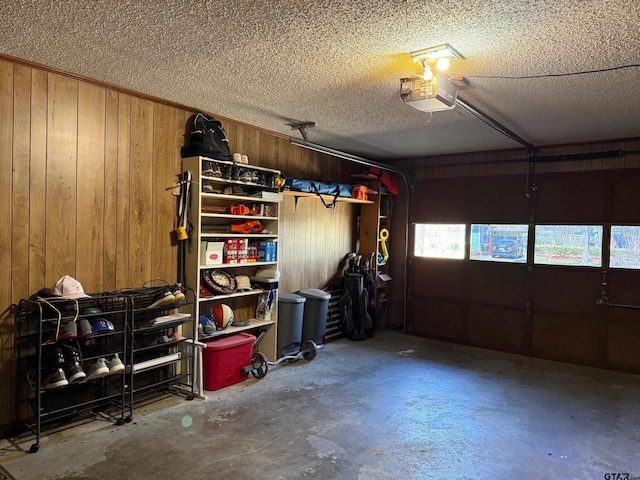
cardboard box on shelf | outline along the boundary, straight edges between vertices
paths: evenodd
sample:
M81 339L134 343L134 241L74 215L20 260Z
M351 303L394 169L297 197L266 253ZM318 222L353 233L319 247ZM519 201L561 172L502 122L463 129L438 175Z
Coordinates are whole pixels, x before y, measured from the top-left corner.
M248 239L244 238L245 239L238 239L238 263L247 263L248 259Z
M206 265L211 265L222 264L223 258L224 242L201 242L201 264Z
M235 264L239 263L238 258L238 239L229 239L225 241L224 252L224 264Z

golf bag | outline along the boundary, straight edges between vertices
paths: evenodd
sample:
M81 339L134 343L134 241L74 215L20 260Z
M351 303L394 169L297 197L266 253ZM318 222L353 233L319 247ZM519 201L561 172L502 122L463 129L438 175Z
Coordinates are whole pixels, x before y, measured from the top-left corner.
M373 276L367 265L363 268L351 261L348 271L344 273L344 286L345 294L338 302L339 311L342 321L344 334L351 340L363 340L373 335L377 328L377 319L375 309L373 288L374 288Z

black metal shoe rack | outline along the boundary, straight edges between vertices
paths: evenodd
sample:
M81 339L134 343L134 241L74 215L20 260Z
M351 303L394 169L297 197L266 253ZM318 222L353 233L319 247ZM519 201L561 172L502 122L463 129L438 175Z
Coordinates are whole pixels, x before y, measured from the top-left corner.
M129 411L124 421L130 422L133 417L133 408L137 404L156 397L159 392L165 392L170 386L179 393L185 393L187 401L194 398L194 376L189 372L195 372L195 358L192 348L184 348L196 330L196 322L192 314L180 314L177 309L183 309L193 303L193 290L185 291L186 301L154 307L150 307L162 292L145 288L127 292L127 299L129 306L128 337L130 341L129 354L127 361L128 396L126 405ZM187 328L181 333L179 327L186 324Z
M58 297L35 300L22 299L17 307L18 338L18 390L17 415L21 430L27 429L35 435L35 441L30 448L31 454L38 451L43 427L61 429L74 425L80 420L101 418L119 425L132 421L134 405L147 399L154 399L159 393L172 391L170 387L179 386L177 393L185 393L188 400L193 399L194 383L195 359L191 349L183 348L187 338L196 330L195 320L190 317L154 324L154 319L175 313L178 308L189 305L193 300L173 303L149 309L161 288L142 288L95 294L76 301ZM92 365L101 358L109 360L117 353L125 367L124 371L91 380L82 380L48 389L45 381L49 373L54 370L50 360L56 349L66 352L75 349L81 354L83 371L88 375ZM113 330L106 330L83 337L60 339L61 328L70 321L90 320L101 317L113 325ZM174 335L179 326L188 322L191 331L182 336ZM86 308L98 308L102 313L85 314ZM188 296L193 297L193 292L187 292Z
M68 353L74 349L80 354L83 372L87 375L91 367L102 358L109 360L116 354L124 361L128 355L128 345L126 339L126 329L128 304L123 296L115 294L94 295L75 301L59 297L47 298L40 300L20 300L18 307L18 375L25 382L18 382L18 416L22 425L33 432L36 437L35 443L31 445L30 452L38 452L43 425L62 426L84 417L99 415L113 419L118 424L123 424L126 385L124 372L87 380L83 379L51 388L45 382L49 374L55 370L54 361L56 350L60 350L67 360L61 368L65 371L69 369ZM113 330L106 330L87 336L61 339L59 335L64 325L72 321L91 320L101 318L111 323ZM80 313L87 308L98 308L102 313L88 315Z

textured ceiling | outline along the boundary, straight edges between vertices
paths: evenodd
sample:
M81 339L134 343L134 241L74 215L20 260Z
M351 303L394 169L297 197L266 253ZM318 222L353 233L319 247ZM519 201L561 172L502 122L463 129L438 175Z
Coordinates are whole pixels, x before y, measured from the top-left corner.
M472 83L458 95L535 146L640 136L640 67L584 75L531 79L502 79L478 77L538 75L602 69L640 63L640 0L322 0L216 1L158 0L101 0L11 0L0 4L0 49L2 53L172 101L301 139L300 133L285 124L295 121L315 121L307 140L375 160L518 147L517 143L497 132L461 108L430 114L401 103L399 78L415 76L409 52L449 42L467 58L454 63L449 72L464 74Z

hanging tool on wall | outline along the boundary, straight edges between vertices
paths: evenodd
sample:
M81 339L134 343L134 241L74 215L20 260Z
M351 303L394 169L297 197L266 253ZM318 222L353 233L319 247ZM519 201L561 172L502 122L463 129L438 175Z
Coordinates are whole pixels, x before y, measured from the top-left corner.
M179 182L180 190L177 208L178 225L175 234L178 244L178 248L180 267L180 282L184 286L186 281L186 255L187 249L191 246L184 240L188 240L189 236L187 229L189 225L189 209L191 198L191 191L192 175L190 171L184 171L179 177Z
M389 256L388 250L386 242L389 236L389 231L385 228L381 229L379 234L380 240L380 244L382 253L378 256L378 265L381 266L385 265L387 263Z
M182 177L180 183L180 195L178 203L178 217L177 238L180 242L188 238L187 228L188 224L188 208L190 201L190 190L192 178L190 170L182 173Z

